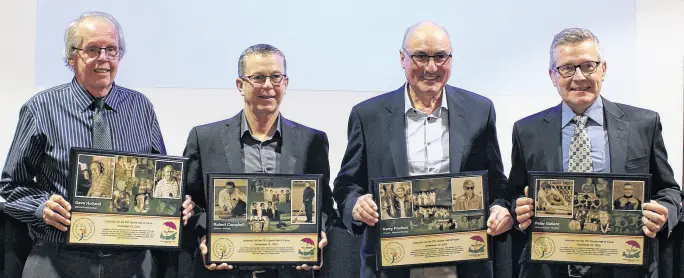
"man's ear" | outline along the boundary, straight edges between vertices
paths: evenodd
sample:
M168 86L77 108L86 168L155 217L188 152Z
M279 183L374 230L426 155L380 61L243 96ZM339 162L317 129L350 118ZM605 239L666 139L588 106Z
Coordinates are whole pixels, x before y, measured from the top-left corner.
M237 78L236 81L236 86L239 91L241 96L244 96L244 92L243 90L244 84L244 80L240 79L242 78Z

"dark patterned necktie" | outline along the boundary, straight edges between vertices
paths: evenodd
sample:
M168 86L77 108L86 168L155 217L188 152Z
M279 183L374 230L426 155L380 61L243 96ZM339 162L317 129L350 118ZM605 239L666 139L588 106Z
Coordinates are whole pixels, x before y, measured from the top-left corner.
M585 115L576 115L572 118L576 123L576 125L573 136L571 140L569 151L568 172L582 172L586 173L593 172L593 165L591 155L591 145L586 127L586 123L589 117ZM568 265L568 275L571 277L581 277L587 274L590 270L590 266L580 265Z
M99 149L108 150L112 150L112 142L111 131L107 121L105 117L105 103L102 98L98 98L93 101L93 106L95 109L92 120L92 148Z

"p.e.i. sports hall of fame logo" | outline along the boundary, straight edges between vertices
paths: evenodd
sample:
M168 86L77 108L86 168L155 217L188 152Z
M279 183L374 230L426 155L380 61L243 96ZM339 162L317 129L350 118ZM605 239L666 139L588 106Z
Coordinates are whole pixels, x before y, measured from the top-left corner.
M94 234L95 230L95 226L93 221L88 218L80 218L74 222L71 229L71 233L73 238L72 241L85 241L91 239Z
M534 242L534 246L533 250L537 255L540 259L542 259L550 257L555 251L555 243L550 238L546 237L540 237Z
M623 252L622 255L624 258L631 259L641 259L641 252L642 252L640 244L633 240L631 240L624 243L628 246Z
M225 260L232 256L234 249L233 243L228 239L219 239L213 244L212 248L212 252L216 259L219 260Z
M405 251L402 245L396 242L392 242L385 246L383 250L383 256L387 262L388 261L391 264L396 264L400 262L404 257L405 255Z

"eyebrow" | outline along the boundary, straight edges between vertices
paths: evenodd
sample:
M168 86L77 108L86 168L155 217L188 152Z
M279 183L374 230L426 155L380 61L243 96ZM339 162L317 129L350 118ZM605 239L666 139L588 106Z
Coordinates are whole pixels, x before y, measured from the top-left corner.
M411 54L416 55L428 55L426 51L422 50L416 50ZM439 54L445 55L449 53L448 51L443 50L439 50L435 52L435 55L441 55Z
M84 45L84 48L94 47L98 47L100 45L96 42L92 42ZM118 48L118 45L112 44L107 44L103 47L107 48L110 47L114 48Z

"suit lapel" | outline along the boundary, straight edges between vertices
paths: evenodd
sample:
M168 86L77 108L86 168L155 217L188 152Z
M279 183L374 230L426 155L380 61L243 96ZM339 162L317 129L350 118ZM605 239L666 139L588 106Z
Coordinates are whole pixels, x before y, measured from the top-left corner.
M388 112L383 116L382 123L386 129L386 134L388 135L389 141L390 152L387 156L391 156L395 171L397 176L408 176L408 168L407 147L405 127L405 115L404 104L405 85L392 93L386 106Z
M223 142L227 165L227 172L232 173L244 173L244 164L242 158L242 147L240 141L241 119L242 111L235 116L233 118L229 119L222 131L221 137Z
M540 144L541 152L539 152L545 155L539 158L541 159L535 162L539 164L540 168L549 171L563 171L562 155L561 148L562 147L561 140L561 132L562 128L561 124L561 104L548 111L546 115L543 118L543 123L540 128L538 134L544 136L545 140Z
M615 104L603 98L604 114L608 135L611 173L624 173L625 171L626 152L628 144L629 123L623 119L625 113Z
M457 94L454 88L446 85L446 94L442 97L447 97L448 112L449 144L450 172L455 173L461 171L463 159L462 160L464 146L466 142L465 135L470 133L469 129L470 127L467 120L467 109L462 105L463 100L461 96Z
M281 162L280 169L279 173L288 174L294 174L294 169L296 164L297 156L300 152L295 149L299 146L296 143L299 137L299 131L297 127L290 121L286 119L281 115L280 117L281 123L282 140L281 143Z

